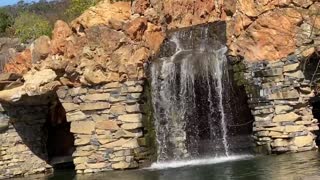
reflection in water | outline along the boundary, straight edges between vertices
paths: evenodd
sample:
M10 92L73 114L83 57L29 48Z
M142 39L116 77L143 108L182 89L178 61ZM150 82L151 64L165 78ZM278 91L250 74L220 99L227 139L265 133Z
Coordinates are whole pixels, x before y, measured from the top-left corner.
M199 166L191 166L159 170L143 170L121 171L113 171L88 175L79 175L75 176L72 172L58 172L53 176L39 178L39 179L55 180L67 180L71 179L80 180L320 180L320 156L319 152L313 152L305 152L304 153L264 156L257 156L253 158L233 161L219 163L215 164ZM38 178L30 177L25 179L38 179Z
M239 155L235 156L227 156L211 158L210 157L206 158L198 159L185 160L175 161L157 162L151 165L150 169L149 167L148 169L154 170L159 169L163 169L176 168L190 166L197 166L215 164L226 162L239 160L244 159L252 158L255 156L249 155Z

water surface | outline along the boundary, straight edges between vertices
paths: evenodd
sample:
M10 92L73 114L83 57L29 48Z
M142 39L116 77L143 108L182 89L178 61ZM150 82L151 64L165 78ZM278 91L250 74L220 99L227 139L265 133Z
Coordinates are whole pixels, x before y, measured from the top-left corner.
M140 170L122 171L113 171L88 175L76 175L70 171L59 171L52 175L44 177L39 177L36 179L59 180L129 180L320 180L320 156L319 152L312 151L302 153L277 155L261 156L238 156L229 160L221 158L216 160L209 158L207 163L202 158L201 163L194 162L190 163L186 162L185 166L173 166L172 163L167 163L168 167L164 164L156 166L158 168L152 168ZM35 179L35 177L25 178L28 179Z

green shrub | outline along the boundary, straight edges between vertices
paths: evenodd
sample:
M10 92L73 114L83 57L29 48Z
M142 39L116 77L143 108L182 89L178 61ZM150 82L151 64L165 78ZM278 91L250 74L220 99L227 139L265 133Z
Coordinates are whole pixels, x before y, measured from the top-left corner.
M5 11L7 10L1 9L0 10L0 34L1 34L5 33L7 28L11 26L13 24L13 20L11 16Z
M27 12L23 12L16 18L14 24L13 23L13 28L15 31L15 35L20 38L22 42L26 42L28 40L33 40L37 38L42 35L46 35L50 36L51 35L52 27L47 19L33 13Z

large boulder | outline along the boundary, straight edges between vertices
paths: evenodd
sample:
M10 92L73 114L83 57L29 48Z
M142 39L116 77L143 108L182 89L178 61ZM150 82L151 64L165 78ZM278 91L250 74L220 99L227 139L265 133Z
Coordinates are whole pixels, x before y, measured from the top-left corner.
M25 74L27 72L31 69L32 65L32 58L30 49L27 49L22 52L17 54L16 56L11 59L10 60L7 64L5 64L3 71L9 73Z
M120 24L130 19L131 11L131 7L130 2L119 2L111 3L108 1L102 1L102 2L95 6L90 8L86 11L79 17L73 21L72 20L71 26L76 29L76 30L81 31L82 28L88 28L100 25L112 26L116 23Z
M53 70L49 69L44 69L46 70L36 71L30 71L26 74L24 76L25 83L21 86L12 89L0 91L0 102L12 103L13 102L19 101L24 96L35 96L46 95L55 91L61 85L60 82L56 81L57 76L55 72Z
M52 54L68 55L71 56L68 52L70 49L73 49L72 45L73 44L69 43L68 39L73 33L71 29L68 24L63 21L59 20L55 23L54 28L52 35L51 48Z
M51 45L50 38L47 36L41 36L32 43L30 50L31 50L32 62L33 63L35 63L41 60L43 60L48 57L48 56L50 52Z

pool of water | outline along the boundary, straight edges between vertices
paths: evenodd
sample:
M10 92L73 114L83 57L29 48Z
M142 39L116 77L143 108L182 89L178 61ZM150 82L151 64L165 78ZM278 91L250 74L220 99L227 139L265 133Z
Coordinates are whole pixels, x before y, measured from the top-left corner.
M57 171L55 174L41 177L30 177L25 179L69 180L151 180L320 180L320 153L314 151L310 152L291 154L260 156L233 156L230 158L210 158L198 160L155 164L151 167L146 169L126 171L113 171L87 175L76 175L71 171Z

